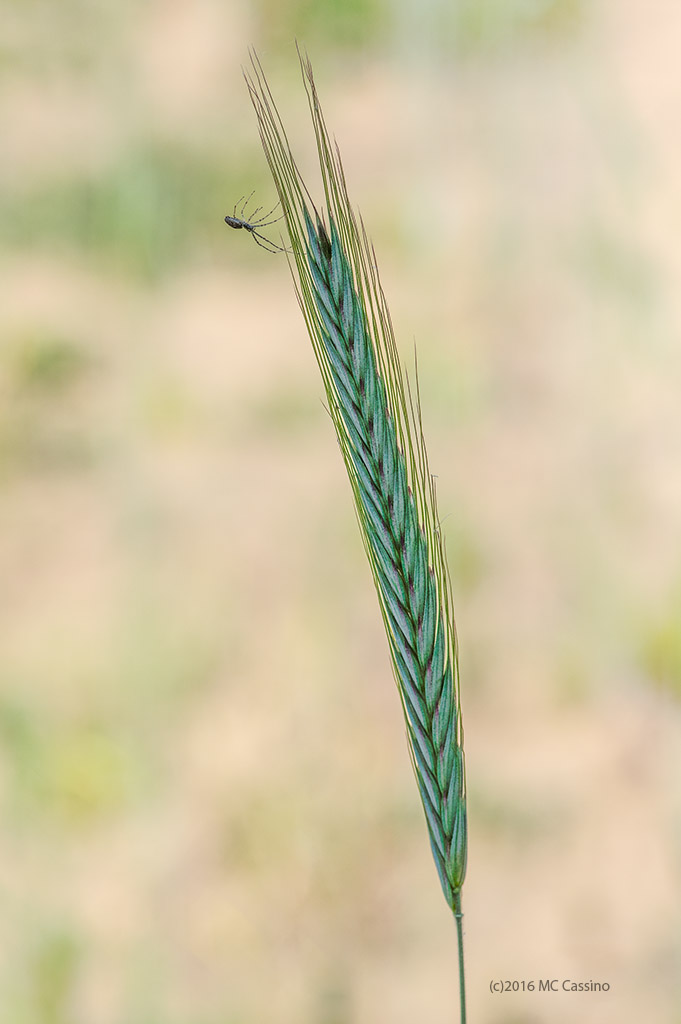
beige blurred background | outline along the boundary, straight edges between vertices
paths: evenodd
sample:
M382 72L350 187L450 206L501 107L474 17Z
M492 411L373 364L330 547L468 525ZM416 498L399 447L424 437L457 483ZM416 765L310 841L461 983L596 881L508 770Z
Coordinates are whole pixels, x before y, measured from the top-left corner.
M681 243L681 7L667 0L101 0L8 0L0 15L0 900L0 1020L13 1024L438 1024L458 1020L454 930L432 863L377 606L318 375L283 257L270 255L221 221L243 192L275 202L240 68L256 45L311 189L318 190L312 139L292 38L308 45L329 124L342 147L350 188L374 240L404 359L417 339L425 426L448 544L460 638L470 797L470 864L465 896L470 1021L488 1023L681 1021L681 757ZM491 980L607 982L605 994L489 994Z

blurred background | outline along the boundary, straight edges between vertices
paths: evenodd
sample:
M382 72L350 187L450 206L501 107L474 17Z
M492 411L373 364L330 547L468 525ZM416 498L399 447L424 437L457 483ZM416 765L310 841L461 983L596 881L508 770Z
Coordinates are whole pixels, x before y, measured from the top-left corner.
M309 48L328 122L342 149L350 189L374 240L401 350L408 364L417 340L425 427L448 543L460 640L470 799L470 864L465 896L470 1019L484 1023L681 1021L681 713L681 263L680 6L665 0L367 0L7 0L0 15L0 901L0 1016L10 1024L438 1024L458 1020L454 924L441 896L409 761L386 644L346 480L284 256L269 255L221 219L245 192L272 206L275 200L242 75L249 44L257 47L309 188L319 195L313 141L293 40ZM609 983L609 994L489 994L490 980Z

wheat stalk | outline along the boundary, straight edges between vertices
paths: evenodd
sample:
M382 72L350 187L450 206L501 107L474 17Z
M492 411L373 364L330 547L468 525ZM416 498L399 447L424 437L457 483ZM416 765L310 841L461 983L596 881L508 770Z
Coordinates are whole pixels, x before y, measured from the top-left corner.
M444 895L457 921L461 994L461 1020L465 1021L461 896L466 866L467 838L464 756L458 680L456 635L453 620L450 582L436 508L436 497L423 437L418 389L414 400L399 359L390 318L378 274L374 250L350 204L338 147L331 147L308 58L299 55L317 142L325 196L325 211L320 213L307 191L291 153L286 134L256 54L246 79L257 116L261 138L282 206L293 255L291 265L296 291L321 371L331 413L352 488L363 541L374 578L404 714L409 748L427 823L432 850Z

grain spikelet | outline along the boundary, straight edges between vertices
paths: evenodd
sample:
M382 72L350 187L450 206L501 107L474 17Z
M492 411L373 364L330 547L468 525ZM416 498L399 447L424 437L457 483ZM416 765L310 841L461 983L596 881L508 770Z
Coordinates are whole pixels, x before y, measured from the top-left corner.
M460 926L460 896L465 874L467 844L465 774L455 634L449 577L436 508L436 496L423 437L418 391L414 397L401 366L373 249L361 221L350 206L338 147L330 142L308 58L300 58L317 143L325 202L316 207L300 175L258 57L252 54L252 67L245 76L258 119L261 138L282 206L292 251L290 262L298 299L310 334L351 485L364 544L374 578L403 709L410 752L424 810L433 853L444 895Z

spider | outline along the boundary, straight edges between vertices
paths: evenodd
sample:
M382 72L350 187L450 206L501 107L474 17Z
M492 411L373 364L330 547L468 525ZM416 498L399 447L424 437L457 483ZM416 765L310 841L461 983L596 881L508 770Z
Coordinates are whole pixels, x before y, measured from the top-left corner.
M258 219L254 219L263 208L262 206L255 209L248 219L244 218L245 208L253 195L254 191L244 199L237 216L237 208L241 202L241 198L235 205L232 216L225 216L224 221L231 227L235 229L244 229L251 233L256 243L271 253L280 252L291 252L291 250L276 244L262 235L258 229L271 225L283 219L283 215L272 220L267 220L280 204L279 201L269 212Z

